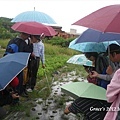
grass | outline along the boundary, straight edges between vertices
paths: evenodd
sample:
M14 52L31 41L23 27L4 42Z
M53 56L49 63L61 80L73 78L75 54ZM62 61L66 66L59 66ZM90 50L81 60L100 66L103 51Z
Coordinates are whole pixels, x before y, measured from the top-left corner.
M24 111L27 117L28 115L29 117L30 108L35 105L30 101L33 101L38 98L47 99L51 92L48 86L48 84L51 85L53 81L53 76L55 72L60 71L61 74L64 73L66 74L67 72L76 71L76 75L80 75L81 76L86 77L86 72L85 72L83 67L79 65L67 64L66 61L71 57L76 54L79 54L79 52L72 50L68 48L58 46L45 43L45 54L46 68L44 69L41 68L41 64L38 71L38 77L37 81L36 90L29 94L29 100L27 99L21 98L20 101L21 104L17 106L12 106L10 107L10 111L14 112L19 111ZM0 40L0 44L2 48L5 48L8 41L9 40L3 40L5 41ZM4 52L4 49L0 49L0 54L1 58ZM60 105L64 103L64 98L62 98L59 102ZM54 81L56 81L59 79L56 77L54 77ZM75 81L77 81L76 79Z

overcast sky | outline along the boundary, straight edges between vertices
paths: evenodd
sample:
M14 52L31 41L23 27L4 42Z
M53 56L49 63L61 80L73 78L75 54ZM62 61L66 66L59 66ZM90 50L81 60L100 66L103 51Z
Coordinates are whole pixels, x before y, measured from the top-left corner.
M85 16L103 7L110 5L116 4L120 4L120 0L0 0L0 17L4 17L13 18L17 16L19 14L23 12L30 11L34 10L34 6L36 11L42 12L47 14L55 20L57 24L63 27L63 31L64 30L67 32L69 32L70 28L74 28L78 30L76 31L79 33L84 30L83 27L77 26L71 26L71 24L75 22Z

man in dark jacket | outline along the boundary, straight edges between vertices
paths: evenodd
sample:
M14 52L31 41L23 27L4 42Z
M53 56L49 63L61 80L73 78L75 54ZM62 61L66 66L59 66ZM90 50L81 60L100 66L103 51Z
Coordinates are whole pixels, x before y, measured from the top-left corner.
M20 33L20 36L18 36L15 38L9 41L8 45L7 46L13 43L16 43L18 47L18 52L25 52L32 53L33 51L33 45L30 41L29 44L28 44L24 41L30 37L30 35L26 33ZM23 79L23 72L24 71L20 72L18 76L17 76L19 80L19 84L16 89L17 89L17 90L19 94L20 95L24 94Z
M30 35L26 33L20 33L20 36L18 36L15 38L10 40L7 46L11 44L17 42L15 43L19 43L17 44L18 46L18 52L27 52L32 53L33 51L33 45L30 41L28 45L25 41L25 40L29 38Z

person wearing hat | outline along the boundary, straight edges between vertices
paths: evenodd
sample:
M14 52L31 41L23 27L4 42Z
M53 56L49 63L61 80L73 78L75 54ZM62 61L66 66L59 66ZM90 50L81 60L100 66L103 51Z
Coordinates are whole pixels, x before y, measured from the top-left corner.
M110 61L111 61L115 64L111 66L112 65L109 65L106 71L107 74L106 75L100 74L99 75L96 71L92 71L91 77L95 77L109 81L111 80L116 70L118 70L120 67L120 45L116 44L110 44L107 49L105 55L107 55L109 57Z
M30 72L29 70L30 75L30 79L28 84L29 84L30 89L27 90L30 92L32 92L32 89L33 91L36 84L37 74L39 68L39 64L41 60L42 68L45 68L45 60L44 49L44 45L41 39L41 35L31 35L31 40L33 43L33 50L30 66Z

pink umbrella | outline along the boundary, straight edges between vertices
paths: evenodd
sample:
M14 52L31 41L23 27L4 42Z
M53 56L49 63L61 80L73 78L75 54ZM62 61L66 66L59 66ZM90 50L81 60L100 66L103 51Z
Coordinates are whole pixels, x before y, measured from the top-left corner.
M51 27L43 24L42 23L34 22L18 22L14 24L11 28L16 31L21 32L22 32L34 35L39 35L43 33L46 35L44 36L52 36L56 35L56 34L55 30Z
M104 32L111 32L120 33L120 4L116 5L112 5L104 7L90 14L79 20L74 23L73 24L73 25L77 25L86 27L98 30Z

